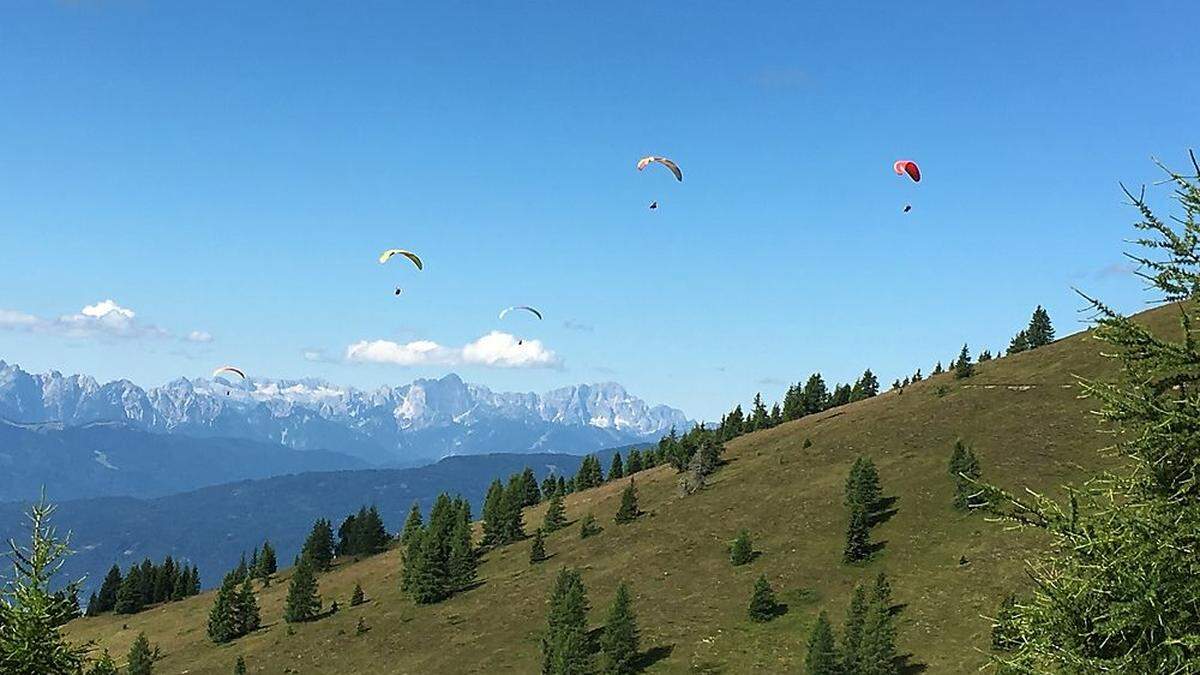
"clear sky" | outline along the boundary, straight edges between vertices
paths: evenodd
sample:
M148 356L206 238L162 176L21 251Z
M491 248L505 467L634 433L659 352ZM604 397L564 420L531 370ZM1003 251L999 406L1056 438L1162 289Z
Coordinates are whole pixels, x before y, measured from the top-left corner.
M1151 155L1180 166L1197 139L1199 3L1191 2L923 2L287 3L268 10L259 2L15 1L0 8L0 358L34 370L56 369L153 385L234 362L263 377L315 376L353 385L397 384L450 371L501 390L537 391L569 383L616 380L641 397L708 419L760 390L770 399L815 369L845 381L869 366L886 382L954 355L962 342L997 350L1043 303L1063 334L1080 328L1075 285L1132 311L1146 299L1119 263L1134 213L1123 204L1118 184L1157 180ZM651 152L676 158L686 176L678 185L661 166L635 171L635 160ZM422 254L425 272L375 257L392 245ZM925 179L917 186L891 172L897 158L918 160ZM496 313L511 304L533 304L547 314L544 323ZM349 346L374 340L373 358L413 364L346 359ZM515 347L503 335L476 342L495 329L533 340Z

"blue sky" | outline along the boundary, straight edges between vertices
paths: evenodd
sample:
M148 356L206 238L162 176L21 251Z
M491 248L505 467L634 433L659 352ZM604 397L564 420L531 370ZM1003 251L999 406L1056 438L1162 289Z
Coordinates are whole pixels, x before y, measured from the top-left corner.
M0 308L0 357L34 370L54 368L152 385L231 361L263 377L315 376L354 385L398 384L451 370L500 390L538 390L576 382L617 380L638 395L708 419L760 390L770 398L814 370L844 381L870 366L886 381L952 356L963 342L996 349L1043 303L1063 333L1080 328L1075 285L1132 311L1146 299L1129 275L1115 273L1132 217L1116 185L1157 180L1151 155L1179 165L1197 139L1193 111L1200 100L1194 2L1143 2L1097 11L1092 3L753 3L455 3L288 3L286 12L224 1L195 4L111 1L10 3L0 10ZM401 346L420 339L440 344L436 362L409 366L345 361L348 346L377 339ZM457 351L495 329L539 342L498 348L545 367L494 367ZM374 262L390 246L410 247L426 258L425 272ZM674 157L686 173L681 185L659 166L638 173L634 162L650 152ZM917 186L892 174L891 163L902 156L920 162L925 179ZM545 311L545 323L495 316L506 305L529 303ZM80 309L108 299L137 316L79 317ZM193 331L210 334L209 343L186 340Z

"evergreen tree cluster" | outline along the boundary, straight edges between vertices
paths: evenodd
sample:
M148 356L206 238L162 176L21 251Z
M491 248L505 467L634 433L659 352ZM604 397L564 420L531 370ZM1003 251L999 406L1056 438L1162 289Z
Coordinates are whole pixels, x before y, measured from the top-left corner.
M207 627L208 637L216 644L226 643L257 630L261 625L260 612L251 583L250 571L244 566L240 566L226 575L214 599L209 615Z
M356 514L348 515L338 529L338 541L336 552L337 556L365 557L384 551L390 541L383 520L373 504L368 508L364 506Z
M1012 339L1007 352L1011 355L1044 346L1053 342L1055 334L1048 312L1039 304L1034 311L1027 327L1018 332Z
M322 604L315 572L315 562L302 554L293 569L284 606L284 620L288 623L295 623L315 620L320 612Z
M406 526L401 587L420 605L438 602L471 585L475 580L478 564L477 554L472 542L471 513L469 503L461 497L451 498L443 492L436 500L430 512L427 526L410 518L411 530ZM516 511L519 518L519 506Z
M123 576L115 563L108 572L99 589L90 596L87 608L87 616L96 616L109 611L121 614L135 614L148 605L177 600L200 593L199 572L195 565L189 566L168 556L159 565L147 558L142 563L132 565Z
M577 569L565 568L558 572L551 594L546 631L542 639L543 675L573 675L595 672L597 651L599 651L599 670L607 675L626 675L636 672L640 645L640 634L629 588L625 583L619 584L605 618L598 645L594 645L588 630L589 599L580 573Z
M860 584L854 589L839 642L826 613L821 612L809 638L805 660L806 672L812 675L892 675L900 672L895 643L896 629L890 583L882 571L877 577L870 591Z
M490 486L484 501L482 514L483 526L483 545L488 546L502 545L525 539L525 534L522 510L526 504L527 492L527 482L524 473L517 473L510 476L507 486L496 478Z
M301 549L300 558L308 561L314 572L321 572L328 570L332 564L336 550L332 525L328 519L321 518L316 521Z

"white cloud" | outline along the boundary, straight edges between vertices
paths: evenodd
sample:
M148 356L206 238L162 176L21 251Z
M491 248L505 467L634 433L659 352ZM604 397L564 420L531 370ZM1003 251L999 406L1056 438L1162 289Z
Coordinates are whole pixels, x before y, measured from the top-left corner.
M555 367L561 364L553 351L546 349L539 340L519 340L510 334L493 331L462 348L462 355L465 363L496 367L519 368Z
M387 340L359 341L347 347L345 357L347 361L365 363L383 363L404 366L439 365L476 365L499 368L551 368L560 366L561 362L556 354L537 340L521 340L507 333L494 331L460 348L447 347L428 340L419 340L406 343L399 343Z
M52 318L38 316L15 310L0 309L0 329L57 335L73 338L113 337L120 338L173 338L170 332L157 326L137 320L137 313L110 299L106 299L83 307L79 312ZM194 331L182 339L186 341L201 342L211 341L212 336L202 331Z

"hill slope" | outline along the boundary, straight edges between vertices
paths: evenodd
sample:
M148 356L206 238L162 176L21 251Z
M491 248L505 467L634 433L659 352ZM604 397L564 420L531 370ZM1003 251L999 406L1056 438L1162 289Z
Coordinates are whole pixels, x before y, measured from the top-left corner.
M1022 584L1021 559L1040 544L1034 533L1010 533L980 517L953 512L946 464L954 439L961 436L977 450L986 478L1007 486L1050 490L1075 474L1077 465L1095 466L1103 461L1096 451L1105 443L1071 375L1109 377L1113 365L1099 356L1099 345L1085 332L1028 353L984 364L972 379L958 383L946 374L895 392L737 439L728 445L728 463L704 492L683 499L676 494L674 471L665 466L637 475L645 517L622 527L612 523L622 484L611 484L567 498L567 514L573 520L593 509L605 529L599 536L580 541L576 525L546 538L551 560L531 568L527 541L489 553L480 571L481 586L438 605L416 607L398 591L400 556L396 550L358 563L340 565L320 579L322 597L345 605L355 582L360 580L371 602L298 627L291 636L280 619L286 583L275 583L260 594L266 628L226 646L215 647L204 639L209 594L134 616L78 620L68 628L74 639L93 639L121 654L141 629L163 649L162 672L227 673L237 655L245 655L252 672L409 673L538 672L548 593L556 570L565 565L580 567L592 602L591 624L597 627L619 581L631 582L646 649L654 650L648 672L800 672L809 629L821 608L840 626L851 586L886 569L901 604L899 647L932 673L969 673L984 662L990 625L979 615L991 612L1004 594ZM896 498L894 515L872 531L882 549L870 563L849 567L840 562L846 516L842 503L842 484L852 462L860 453L872 456L879 468L885 495ZM758 574L766 573L789 610L768 624L749 624L744 609ZM725 546L742 527L749 528L762 555L748 566L732 568ZM1170 325L1169 309L1144 316L1155 325ZM543 506L527 511L526 523L540 523ZM356 636L354 626L361 616L373 630Z

